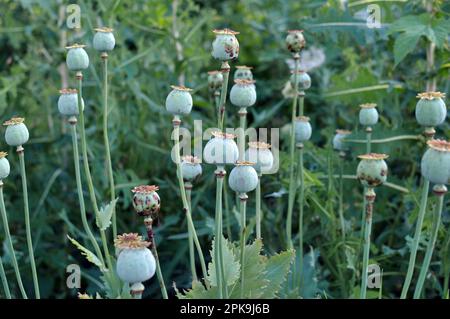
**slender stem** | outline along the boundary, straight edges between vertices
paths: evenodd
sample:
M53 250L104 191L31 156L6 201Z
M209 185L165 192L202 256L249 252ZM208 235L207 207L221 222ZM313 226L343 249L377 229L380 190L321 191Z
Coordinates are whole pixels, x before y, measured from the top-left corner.
M224 180L223 189L223 193L224 199L223 197L225 210L226 226L228 240L232 241L231 222L231 217L229 205L229 201L227 189L228 189L226 181L226 179Z
M26 173L24 155L24 150L22 146L18 146L17 151L20 162L20 169L22 182L22 186L24 205L25 220L26 232L27 243L30 261L32 273L35 296L36 299L40 299L40 294L39 285L36 267L33 248L31 230L30 218L28 197L27 184L27 180Z
M8 247L16 277L23 300L24 299L28 299L27 295L24 288L20 272L18 265L16 256L12 241L11 235L9 227L7 215L4 201L3 190L3 183L4 182L0 181L0 209L2 217L3 226Z
M305 93L306 92L303 91L299 92L299 116L303 116L304 114L304 101Z
M189 250L190 262L191 270L193 281L198 281L195 264L195 259L194 244L193 237L191 229L188 224L188 230ZM191 196L192 184L190 183L185 183L185 189L188 203L190 211L192 211Z
M240 206L241 228L240 249L240 253L241 275L241 282L240 299L244 298L245 290L245 275L244 271L245 267L245 259L246 225L246 208L247 196L245 193L240 195Z
M220 91L216 90L215 92L214 90L214 100L216 105L217 115L217 125L219 129L221 125L221 118L220 101Z
M153 254L155 258L156 264L156 272L158 280L160 286L163 299L168 299L168 295L167 290L165 286L164 279L162 273L158 255L157 251L156 244L155 240L153 240L151 248Z
M103 257L101 250L93 234L88 222L86 212L84 199L82 186L80 165L79 160L80 156L79 155L77 135L76 126L76 122L70 122L71 129L72 141L73 148L73 152L75 171L76 180L78 197L80 208L81 218L84 229L90 240L92 245L94 248L97 255L103 264L105 263Z
M430 182L424 178L423 183L420 205L413 241L411 246L411 250L408 267L407 274L403 286L401 294L401 299L405 299L407 295L411 282L414 272L417 254L421 232L426 211L428 195Z
M84 172L85 172L90 198L95 214L97 220L100 220L100 214L95 193L93 182L89 166L89 161L87 153L87 146L85 129L84 116L84 111L79 112L79 114L81 145L83 160ZM101 237L102 244L105 255L106 260L109 270L113 269L111 258L108 247L107 242L105 230L99 229ZM80 72L76 77L78 81L78 105L82 105L82 75Z
M207 275L206 264L204 258L202 250L198 238L192 218L191 213L186 194L185 190L184 181L181 172L180 148L179 143L179 129L180 121L178 118L174 118L174 139L175 160L177 169L176 170L182 201L183 207L186 215L188 226L191 230L195 246L196 246L199 257L203 275L203 277L206 281Z
M242 136L238 137L239 149L239 159L240 161L244 161L245 153L245 136L246 124L246 120L247 112L245 108L242 108L239 110L240 126Z
M344 241L345 241L345 224L343 198L344 191L343 190L343 169L344 159L342 156L339 161L339 209L338 209L341 227L342 236Z
M222 194L223 176L221 176L220 172L216 172L216 196L215 219L215 239L214 244L215 242L214 254L215 264L216 278L218 290L218 298L221 299L223 298L223 284L222 277L223 271L222 267L221 244L222 233L221 224L221 216Z
M290 141L290 161L291 165L290 167L289 184L288 207L286 226L287 242L288 248L293 249L292 236L292 219L293 209L295 197L296 182L295 177L295 168L294 164L295 160L295 123L296 113L298 94L298 80L299 56L294 54L295 63L294 72L294 95L293 99L292 106Z
M108 133L108 62L108 56L106 52L102 53L103 67L103 105L103 134L105 151L106 165L107 170L108 174L110 193L110 198L111 202L115 200L116 196L111 157ZM117 238L117 225L116 210L114 205L112 216L112 222L113 238Z
M299 211L299 221L298 219L299 227L299 244L298 253L300 258L298 259L300 260L298 268L298 287L299 293L301 290L302 266L303 262L303 230L304 208L304 198L305 188L304 169L304 165L303 161L304 153L303 144L299 149L299 167L300 187L300 191L298 199Z
M371 145L372 133L372 129L369 127L367 127L366 130L366 152L367 154L371 153Z
M256 239L260 239L262 238L261 233L261 223L262 219L261 202L261 180L262 174L258 172L258 181L256 189L256 195L255 193L256 199Z
M366 204L364 208L365 220L364 241L363 264L361 275L360 299L366 299L368 272L368 268L370 249L370 244L372 223L373 205L375 198L375 194L372 189L367 189L365 195L366 201L365 199Z
M219 129L223 131L224 127L224 121L226 110L226 104L228 85L230 67L227 61L223 62L221 67L223 76L223 80L220 97L219 106L220 121L219 125Z
M3 263L1 256L0 257L0 278L1 278L4 291L7 298L8 299L12 299L10 289L8 283L8 282L4 268Z
M433 223L431 232L431 236L428 242L426 252L422 266L420 272L417 284L414 293L414 299L420 298L423 288L423 287L430 264L436 241L439 229L443 207L444 199L444 193L439 194L435 193L438 198L438 202L435 208L433 219Z
M402 140L421 140L424 138L420 135L398 135L400 136L395 136L387 138L381 139L371 139L370 142L372 144L381 144L390 142L394 142ZM352 143L367 144L367 139L345 139L344 141L347 143Z

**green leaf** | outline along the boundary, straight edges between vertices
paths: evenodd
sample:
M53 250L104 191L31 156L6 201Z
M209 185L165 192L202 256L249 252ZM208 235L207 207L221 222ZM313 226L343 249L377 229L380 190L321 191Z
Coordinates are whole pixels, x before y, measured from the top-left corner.
M218 292L217 287L211 287L210 289L206 289L204 285L200 282L195 280L192 284L192 288L186 291L184 291L184 294L180 293L175 284L174 285L174 289L176 293L177 298L182 299L216 299L218 296Z
M95 265L103 272L107 271L103 264L97 256L92 252L86 248L77 241L69 236L67 236L68 238L75 247L80 251L83 256L85 256L88 261Z
M116 198L105 206L100 209L99 216L97 222L97 226L102 230L106 230L111 224L111 220L112 216L116 203L118 199Z
M284 251L269 258L268 259L266 267L266 277L269 283L264 293L260 298L276 298L277 294L281 287L281 285L286 279L287 274L294 259L295 254L294 250L290 249L292 250Z
M224 276L227 286L233 285L238 279L240 275L240 265L238 256L233 253L233 245L226 239L222 236L222 249L224 269ZM212 260L208 266L208 274L207 279L212 287L217 287L216 272L216 266L214 257L215 249L215 238L212 243L212 247L211 254Z
M412 33L404 33L399 35L395 41L394 47L394 51L395 65L396 66L410 53L414 50L421 35L422 34Z

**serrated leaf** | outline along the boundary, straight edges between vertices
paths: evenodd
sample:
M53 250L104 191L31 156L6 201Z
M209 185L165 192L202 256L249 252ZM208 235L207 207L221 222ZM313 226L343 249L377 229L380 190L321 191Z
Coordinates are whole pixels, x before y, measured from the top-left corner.
M277 294L281 287L281 285L286 279L290 266L294 259L295 254L294 250L287 250L275 255L268 258L266 266L266 277L269 283L264 293L260 298L275 298Z
M102 230L106 230L111 224L111 220L112 216L116 203L118 199L117 198L112 201L106 205L101 208L99 214L97 222L97 226Z
M186 291L184 291L184 294L180 292L174 284L174 289L176 293L176 296L180 299L216 299L218 296L218 292L217 287L211 287L210 289L206 289L204 285L200 282L196 281L194 281L192 285L192 288Z
M227 286L233 285L238 279L240 275L240 265L238 256L233 253L233 245L226 239L222 235L222 249L224 269L224 276ZM216 265L214 257L215 251L215 237L212 243L211 257L211 261L208 266L208 275L207 280L213 287L217 287L216 270Z
M107 271L103 264L97 256L92 252L79 243L79 242L67 235L68 238L75 247L80 251L83 256L85 256L88 261L95 265L103 272Z
M413 33L403 33L399 35L395 41L394 48L394 52L395 66L397 66L407 55L413 51L416 46L421 34Z

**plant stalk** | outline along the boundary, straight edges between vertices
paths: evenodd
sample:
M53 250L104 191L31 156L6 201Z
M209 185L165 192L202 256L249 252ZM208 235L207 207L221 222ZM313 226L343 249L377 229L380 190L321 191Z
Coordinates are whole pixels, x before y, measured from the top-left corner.
M226 104L228 85L229 76L230 68L228 61L224 61L221 66L221 71L223 75L223 80L220 97L219 105L220 123L219 128L222 132L224 130L224 126L226 109Z
M372 220L373 208L376 194L373 189L367 188L365 195L366 201L366 205L364 208L365 219L364 242L363 262L363 266L361 276L360 299L366 299L367 287L368 272L368 268L370 249L371 230L372 226Z
M7 298L8 299L12 299L11 294L8 282L4 268L3 263L1 256L0 257L0 278L1 278L4 291Z
M261 208L261 182L262 174L258 172L258 181L256 189L255 198L256 196L256 239L262 239L261 232L262 213Z
M304 165L304 146L301 142L297 147L299 148L299 172L300 182L300 191L298 199L299 211L299 221L298 219L299 227L298 225L299 233L299 244L298 253L300 258L298 259L300 260L298 268L298 290L300 294L301 288L302 269L303 259L303 235L304 205L305 190Z
M239 150L239 160L244 162L245 158L245 145L246 139L245 135L246 125L246 120L247 112L246 108L241 108L238 113L239 114L240 124L241 134L240 139L238 136Z
M245 267L245 253L246 231L246 204L248 197L245 193L239 195L240 201L240 207L241 227L240 250L241 277L241 283L240 298L242 299L244 298L245 290L245 275L244 271Z
M188 224L188 236L189 248L190 264L192 276L193 281L198 281L195 264L195 257L194 244L193 237L191 229ZM192 211L191 196L192 187L193 187L191 183L187 182L184 184L185 189L188 203L190 211Z
M344 242L345 240L346 235L345 232L345 226L344 209L343 198L344 194L343 185L343 170L345 153L341 153L343 154L340 154L339 167L339 207L338 209L341 227L341 231Z
M221 299L224 297L223 279L223 275L224 271L222 267L223 267L222 247L222 227L221 229L222 218L221 214L222 208L222 202L223 182L225 173L223 168L218 167L216 173L216 196L215 219L215 244L214 253L216 277L218 290L218 298Z

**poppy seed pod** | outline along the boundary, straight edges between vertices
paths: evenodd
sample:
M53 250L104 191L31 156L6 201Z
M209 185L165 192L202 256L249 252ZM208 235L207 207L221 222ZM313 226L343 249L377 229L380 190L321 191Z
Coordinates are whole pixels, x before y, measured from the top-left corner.
M9 176L10 172L10 165L8 159L6 158L7 154L6 152L0 152L0 181L4 179Z
M257 186L258 182L258 175L256 171L253 166L255 164L251 162L244 162L240 161L236 163L236 166L231 170L228 181L230 188L234 191L238 193L247 193L254 190Z
M378 186L382 184L386 181L388 172L388 168L386 163L384 160L389 156L385 154L381 154L371 153L369 154L360 155L357 157L361 160L357 168L357 177L360 182L365 186L371 188Z
M360 124L364 126L368 126L375 125L378 121L379 117L378 112L376 108L377 105L374 103L368 103L364 104L360 104L359 120Z
M58 108L59 112L63 115L70 116L75 116L79 114L77 89L63 89L59 91L60 95L58 99ZM84 110L84 101L82 98L82 110Z
M429 147L423 156L421 162L421 171L423 176L428 180L433 183L438 184L450 184L450 142L442 140L431 140L427 142Z
M296 119L294 124L295 132L295 139L297 143L302 143L310 139L312 134L312 128L309 122L309 117L301 116L297 118Z
M213 41L212 48L212 56L216 59L223 61L233 60L238 58L239 52L239 43L235 35L240 33L229 29L224 29L222 30L213 30L216 36L215 40Z
M181 167L181 172L184 180L188 181L192 181L193 180L202 174L202 168L200 162L200 161L197 157L193 156L185 156L182 158Z
M189 93L193 90L182 86L171 86L172 90L168 95L165 103L167 111L172 114L180 116L183 115L187 115L191 112L193 104L192 95Z
M95 30L96 32L93 39L93 46L95 50L102 52L107 52L113 50L115 46L115 38L113 34L113 29L105 27L101 27L103 28L96 28Z
M234 164L237 160L239 156L239 151L236 142L234 141L235 135L223 133L219 131L212 132L213 138L209 140L205 146L203 153L204 158L206 163L212 164L216 164L218 166L223 166L227 164Z
M208 84L209 88L211 91L215 91L221 89L223 82L223 76L222 72L218 71L209 71L208 74Z
M24 118L15 117L3 123L4 126L7 126L5 133L5 139L7 144L11 146L20 146L25 144L29 139L29 132L24 122Z
M89 67L89 57L85 50L84 49L85 45L76 44L67 47L65 48L69 50L66 57L66 63L69 70L74 71L81 71Z
M335 150L342 151L346 152L349 148L348 145L344 142L343 141L347 136L351 134L351 131L347 130L336 129L336 133L333 139L333 147Z
M447 114L447 109L443 98L445 98L445 94L440 92L427 92L423 93L419 93L416 97L420 99L419 100L416 105L415 112L415 116L418 123L423 126L432 127L438 126L444 122Z
M256 89L254 83L256 82L249 80L235 80L235 83L231 89L230 94L230 101L232 104L241 108L246 108L254 105L257 97L256 93Z
M303 30L289 30L287 36L285 40L287 48L290 52L295 53L299 53L305 46L305 39L303 35Z
M115 241L115 246L118 248L119 252L116 266L117 274L121 280L127 283L132 284L146 281L147 280L154 276L156 269L156 262L154 257L150 250L147 247L151 244L141 239L143 238L135 233L130 233L128 234L119 235Z
M263 174L269 172L273 166L274 160L273 154L270 149L271 145L263 142L254 141L248 143L249 147L246 151L245 156L246 161L254 163L253 167L254 167L257 172Z
M297 74L297 88L299 91L303 91L309 89L311 86L311 79L309 75L303 70L296 71L298 72L293 71L291 76L290 78L290 82L292 87L295 88L295 77Z
M241 66L236 66L236 69L234 73L234 80L245 80L252 81L253 79L253 75L251 69L253 68L248 66L243 65Z
M142 186L137 186L132 189L132 193L134 193L133 198L133 206L135 210L139 216L148 216L152 215L153 216L159 212L161 203L159 195L156 191L159 190L159 187L154 185L140 185Z

